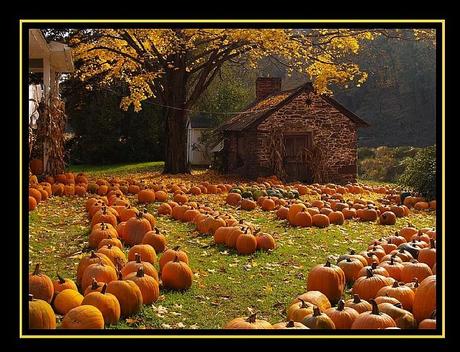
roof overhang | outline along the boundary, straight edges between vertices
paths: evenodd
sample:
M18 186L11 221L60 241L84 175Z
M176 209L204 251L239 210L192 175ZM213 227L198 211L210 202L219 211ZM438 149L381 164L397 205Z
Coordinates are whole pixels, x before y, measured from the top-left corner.
M65 44L54 41L47 42L40 29L29 29L29 57L30 63L29 67L32 72L43 72L43 59L48 58L49 60L50 66L54 71L62 73L69 73L74 71L74 68L72 54L72 49Z

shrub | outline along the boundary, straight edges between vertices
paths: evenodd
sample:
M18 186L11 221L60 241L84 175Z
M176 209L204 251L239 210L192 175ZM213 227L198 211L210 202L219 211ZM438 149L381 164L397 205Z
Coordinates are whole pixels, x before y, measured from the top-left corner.
M397 182L401 185L419 193L423 196L429 199L434 199L436 196L436 146L431 146L419 150L414 158L405 158L405 170L399 178Z

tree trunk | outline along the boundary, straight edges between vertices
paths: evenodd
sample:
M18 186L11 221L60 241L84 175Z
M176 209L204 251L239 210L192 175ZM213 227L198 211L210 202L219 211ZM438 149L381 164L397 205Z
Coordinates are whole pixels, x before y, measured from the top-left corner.
M168 109L166 116L166 129L165 160L164 173L169 173L173 174L182 173L190 173L190 166L187 159L187 113L183 110Z
M187 112L184 110L186 101L186 94L187 74L185 68L185 62L181 56L174 57L175 69L166 72L167 95L165 100L168 107L166 111L166 122L165 165L163 173L169 173L173 174L182 173L191 173L190 166L187 159L187 125L188 119Z

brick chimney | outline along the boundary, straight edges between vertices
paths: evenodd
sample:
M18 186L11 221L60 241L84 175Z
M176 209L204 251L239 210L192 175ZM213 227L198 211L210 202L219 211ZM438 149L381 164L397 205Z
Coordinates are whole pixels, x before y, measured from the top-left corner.
M281 90L281 81L282 81L280 77L258 77L256 80L256 98L257 100L262 99L274 93L280 92Z

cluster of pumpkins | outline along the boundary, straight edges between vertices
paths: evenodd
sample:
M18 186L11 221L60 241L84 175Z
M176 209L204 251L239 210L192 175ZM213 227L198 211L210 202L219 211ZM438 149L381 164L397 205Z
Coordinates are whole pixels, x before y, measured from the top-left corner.
M46 201L51 195L58 196L83 196L87 194L88 181L87 177L81 173L77 174L71 173L65 173L54 176L47 176L40 183L36 175L29 175L29 211L33 211L41 201Z
M189 260L187 254L178 248L167 248L166 239L155 226L155 217L146 211L139 211L131 206L120 190L111 190L104 196L87 199L86 209L91 220L91 231L88 238L88 246L94 249L91 253L81 258L77 270L76 281L59 277L54 283L47 275L40 273L39 264L29 276L29 327L33 329L56 328L56 314L63 315L61 329L102 329L107 324L116 324L120 318L125 318L139 311L143 304L151 304L158 299L160 292L160 283L165 289L184 290L192 286L193 273L188 264ZM124 244L130 246L126 256ZM155 268L159 263L160 274ZM163 253L158 261L157 253Z
M254 315L233 319L223 328L231 329L436 329L436 250L435 245L436 233L431 227L418 230L413 227L405 227L394 235L374 241L369 245L368 250L358 254L352 253L338 257L337 266L328 261L312 268L307 279L307 292L294 299L287 307L287 321L272 325L267 321L258 318ZM344 301L343 296L347 283L351 288L352 298ZM406 246L410 246L416 249L409 251Z
M271 250L275 249L275 240L269 233L262 233L255 229L254 225L243 220L239 221L229 214L216 211L206 205L199 205L195 202L188 202L180 204L174 201L169 201L161 204L157 210L159 215L166 216L170 216L176 220L194 224L197 231L201 234L205 234L212 235L216 244L223 244L230 248L235 248L238 254L246 255L254 253L257 250Z
M342 225L346 219L357 219L361 221L377 221L383 225L394 225L397 218L405 217L409 215L409 209L403 205L401 206L396 205L390 206L377 206L371 201L367 201L360 199L356 199L352 201L345 201L342 199L336 199L325 197L321 200L315 200L311 202L302 202L298 201L281 205L276 209L276 217L281 220L287 220L292 226L307 227L313 226L323 228L331 224ZM268 201L264 200L262 204Z

